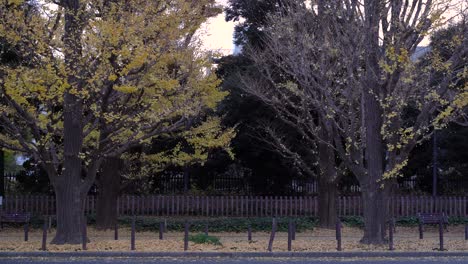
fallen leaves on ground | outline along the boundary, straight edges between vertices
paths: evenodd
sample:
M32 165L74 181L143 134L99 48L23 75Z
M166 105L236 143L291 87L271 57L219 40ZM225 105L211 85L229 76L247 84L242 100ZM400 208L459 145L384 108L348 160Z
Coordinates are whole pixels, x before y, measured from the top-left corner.
M247 233L226 233L210 233L211 236L219 237L222 245L196 244L189 242L189 251L198 252L265 252L267 248L270 234L265 232L252 233L252 241L247 241ZM439 248L439 236L438 229L434 227L425 227L424 239L420 240L417 228L398 227L394 240L395 251L431 251ZM292 242L292 250L298 252L336 251L335 230L317 228L312 231L297 233L296 240ZM183 233L179 232L164 233L164 240L159 240L158 232L137 232L136 237L136 250L148 252L172 252L183 251ZM37 251L41 249L42 230L31 230L29 234L29 241L25 243L22 229L7 228L0 231L0 251L16 251L20 252ZM130 232L128 228L119 230L119 240L114 240L114 231L99 231L93 228L88 228L88 234L90 241L87 245L88 251L130 251ZM379 246L364 245L358 242L364 232L357 228L344 227L342 235L343 239L342 247L344 251L383 251L388 250L388 245ZM448 232L444 233L445 248L451 251L468 251L468 241L464 241L464 226L450 227ZM273 251L287 251L287 234L279 231L276 235L273 245ZM81 251L81 245L54 245L47 243L47 250L52 252L65 251L71 252L76 251ZM48 233L48 241L52 240L55 230Z

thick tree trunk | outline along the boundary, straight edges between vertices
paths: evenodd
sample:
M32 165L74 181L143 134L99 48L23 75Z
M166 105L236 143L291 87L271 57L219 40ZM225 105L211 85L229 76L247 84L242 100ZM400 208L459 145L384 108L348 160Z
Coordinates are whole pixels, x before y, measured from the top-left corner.
M387 196L385 191L379 188L378 184L374 183L375 184L369 184L368 188L362 189L363 209L364 222L365 224L364 231L364 235L362 239L361 238L361 243L368 244L380 245L386 243L386 229L387 207L386 198Z
M337 178L337 174L335 154L329 145L323 142L320 142L318 148L319 156L319 165L320 173L318 179L319 184L318 195L319 208L318 213L320 226L324 228L334 228L337 218L336 205L338 193L336 182ZM324 131L321 136L323 138L329 138L330 143L333 138Z
M73 94L65 93L64 108L64 170L61 176L57 180L54 185L56 200L57 230L56 235L52 241L53 244L78 244L81 240L81 235L83 215L83 195L81 174L82 166L82 161L79 157L82 145L82 129L81 118L82 108L81 104Z
M81 238L83 215L83 196L80 191L79 185L66 184L66 185L55 189L56 202L57 229L56 234L51 243L54 244L81 244Z
M385 244L385 219L387 216L387 208L385 203L386 199L385 195L386 191L382 187L383 182L384 160L384 147L381 136L382 112L379 103L371 93L367 92L364 95L364 120L366 131L366 151L367 175L360 175L360 180L363 202L364 224L365 222L364 235L361 242L367 244Z
M365 145L366 175L356 175L360 181L363 200L363 209L365 226L364 231L364 235L361 242L367 244L375 244L377 245L385 243L385 219L387 216L387 208L384 203L385 201L385 192L381 187L384 168L384 144L382 138L381 131L383 120L383 112L378 99L382 92L380 80L379 51L379 22L382 7L379 1L364 0L366 43L364 48L365 54L366 76L363 80L362 86L363 90L362 99L362 117L365 130Z
M318 199L319 207L318 211L319 221L320 227L332 229L335 228L335 224L337 219L337 214L336 209L338 190L335 182L331 182L326 179L319 178L319 186Z
M97 212L96 219L96 225L98 229L105 230L114 228L118 217L117 202L120 191L121 183L121 174L122 161L117 158L108 158L103 163L101 167L101 172L97 180L98 190Z

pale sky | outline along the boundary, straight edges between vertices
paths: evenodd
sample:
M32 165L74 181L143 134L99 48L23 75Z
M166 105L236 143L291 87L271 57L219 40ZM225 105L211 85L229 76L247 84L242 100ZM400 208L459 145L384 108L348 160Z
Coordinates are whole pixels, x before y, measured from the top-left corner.
M199 33L203 43L203 47L207 50L213 50L218 51L226 55L231 54L234 48L233 39L234 25L236 24L233 22L225 22L225 14L221 13L216 17L209 19L202 27ZM460 4L461 2L465 9L466 7L466 0L453 0L450 2ZM227 4L227 0L217 0L218 3L224 6ZM425 46L429 44L428 37L419 45ZM453 9L451 13L450 11L446 16L451 17L454 13Z
M212 50L216 50L225 54L229 54L233 52L234 46L233 42L234 22L225 22L225 14L221 12L217 17L211 18L205 24L200 31L201 37L203 40L203 45L205 49ZM217 0L218 3L225 6L228 0Z

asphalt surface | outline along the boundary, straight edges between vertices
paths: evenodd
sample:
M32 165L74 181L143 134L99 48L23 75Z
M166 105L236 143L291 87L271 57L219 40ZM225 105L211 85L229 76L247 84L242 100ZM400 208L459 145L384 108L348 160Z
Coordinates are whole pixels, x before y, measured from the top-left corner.
M64 264L93 264L104 263L127 264L147 264L151 263L170 264L245 264L280 264L284 263L299 264L372 264L370 263L381 264L397 263L406 264L434 264L439 263L462 264L468 264L468 258L440 258L400 258L396 259L382 258L352 258L338 259L334 258L322 259L313 259L302 258L298 259L292 258L238 258L234 259L218 258L78 258L75 257L71 258L0 258L0 264L15 264L24 263L39 264L43 263Z

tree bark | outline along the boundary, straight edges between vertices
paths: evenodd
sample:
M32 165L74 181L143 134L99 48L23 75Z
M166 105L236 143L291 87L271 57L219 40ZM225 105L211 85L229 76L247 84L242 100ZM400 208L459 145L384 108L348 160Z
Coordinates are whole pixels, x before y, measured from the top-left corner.
M84 217L83 213L84 197L80 191L79 185L69 182L57 188L55 188L56 202L57 229L56 234L51 243L54 244L81 244L81 239L82 225Z
M80 157L83 143L83 103L81 98L74 93L67 91L64 94L63 108L64 124L63 138L64 152L64 159L62 175L54 182L54 186L56 197L57 230L56 235L52 240L52 244L77 244L81 243L82 223L84 219L84 198L88 190L84 190L84 184L81 176L82 170L82 161ZM61 2L66 11L65 14L65 22L63 39L64 43L64 58L68 76L67 80L71 87L77 91L81 91L83 87L83 82L80 78L81 40L81 34L82 26L80 22L80 0L63 0Z
M318 199L319 207L318 209L319 223L322 228L334 229L337 217L336 207L338 190L335 182L331 182L326 179L319 178L319 186Z
M319 154L319 165L320 173L318 179L319 186L318 193L318 198L319 206L318 213L320 226L323 228L327 228L334 229L337 217L336 207L338 191L336 183L337 175L335 153L327 143L323 142L319 142L318 150ZM326 134L327 132L322 132L322 138L329 138L328 143L332 142L332 137Z
M98 192L96 223L97 229L104 230L112 229L114 228L118 218L117 202L121 186L121 175L122 161L118 158L107 158L103 163L101 167L101 171L97 180Z

